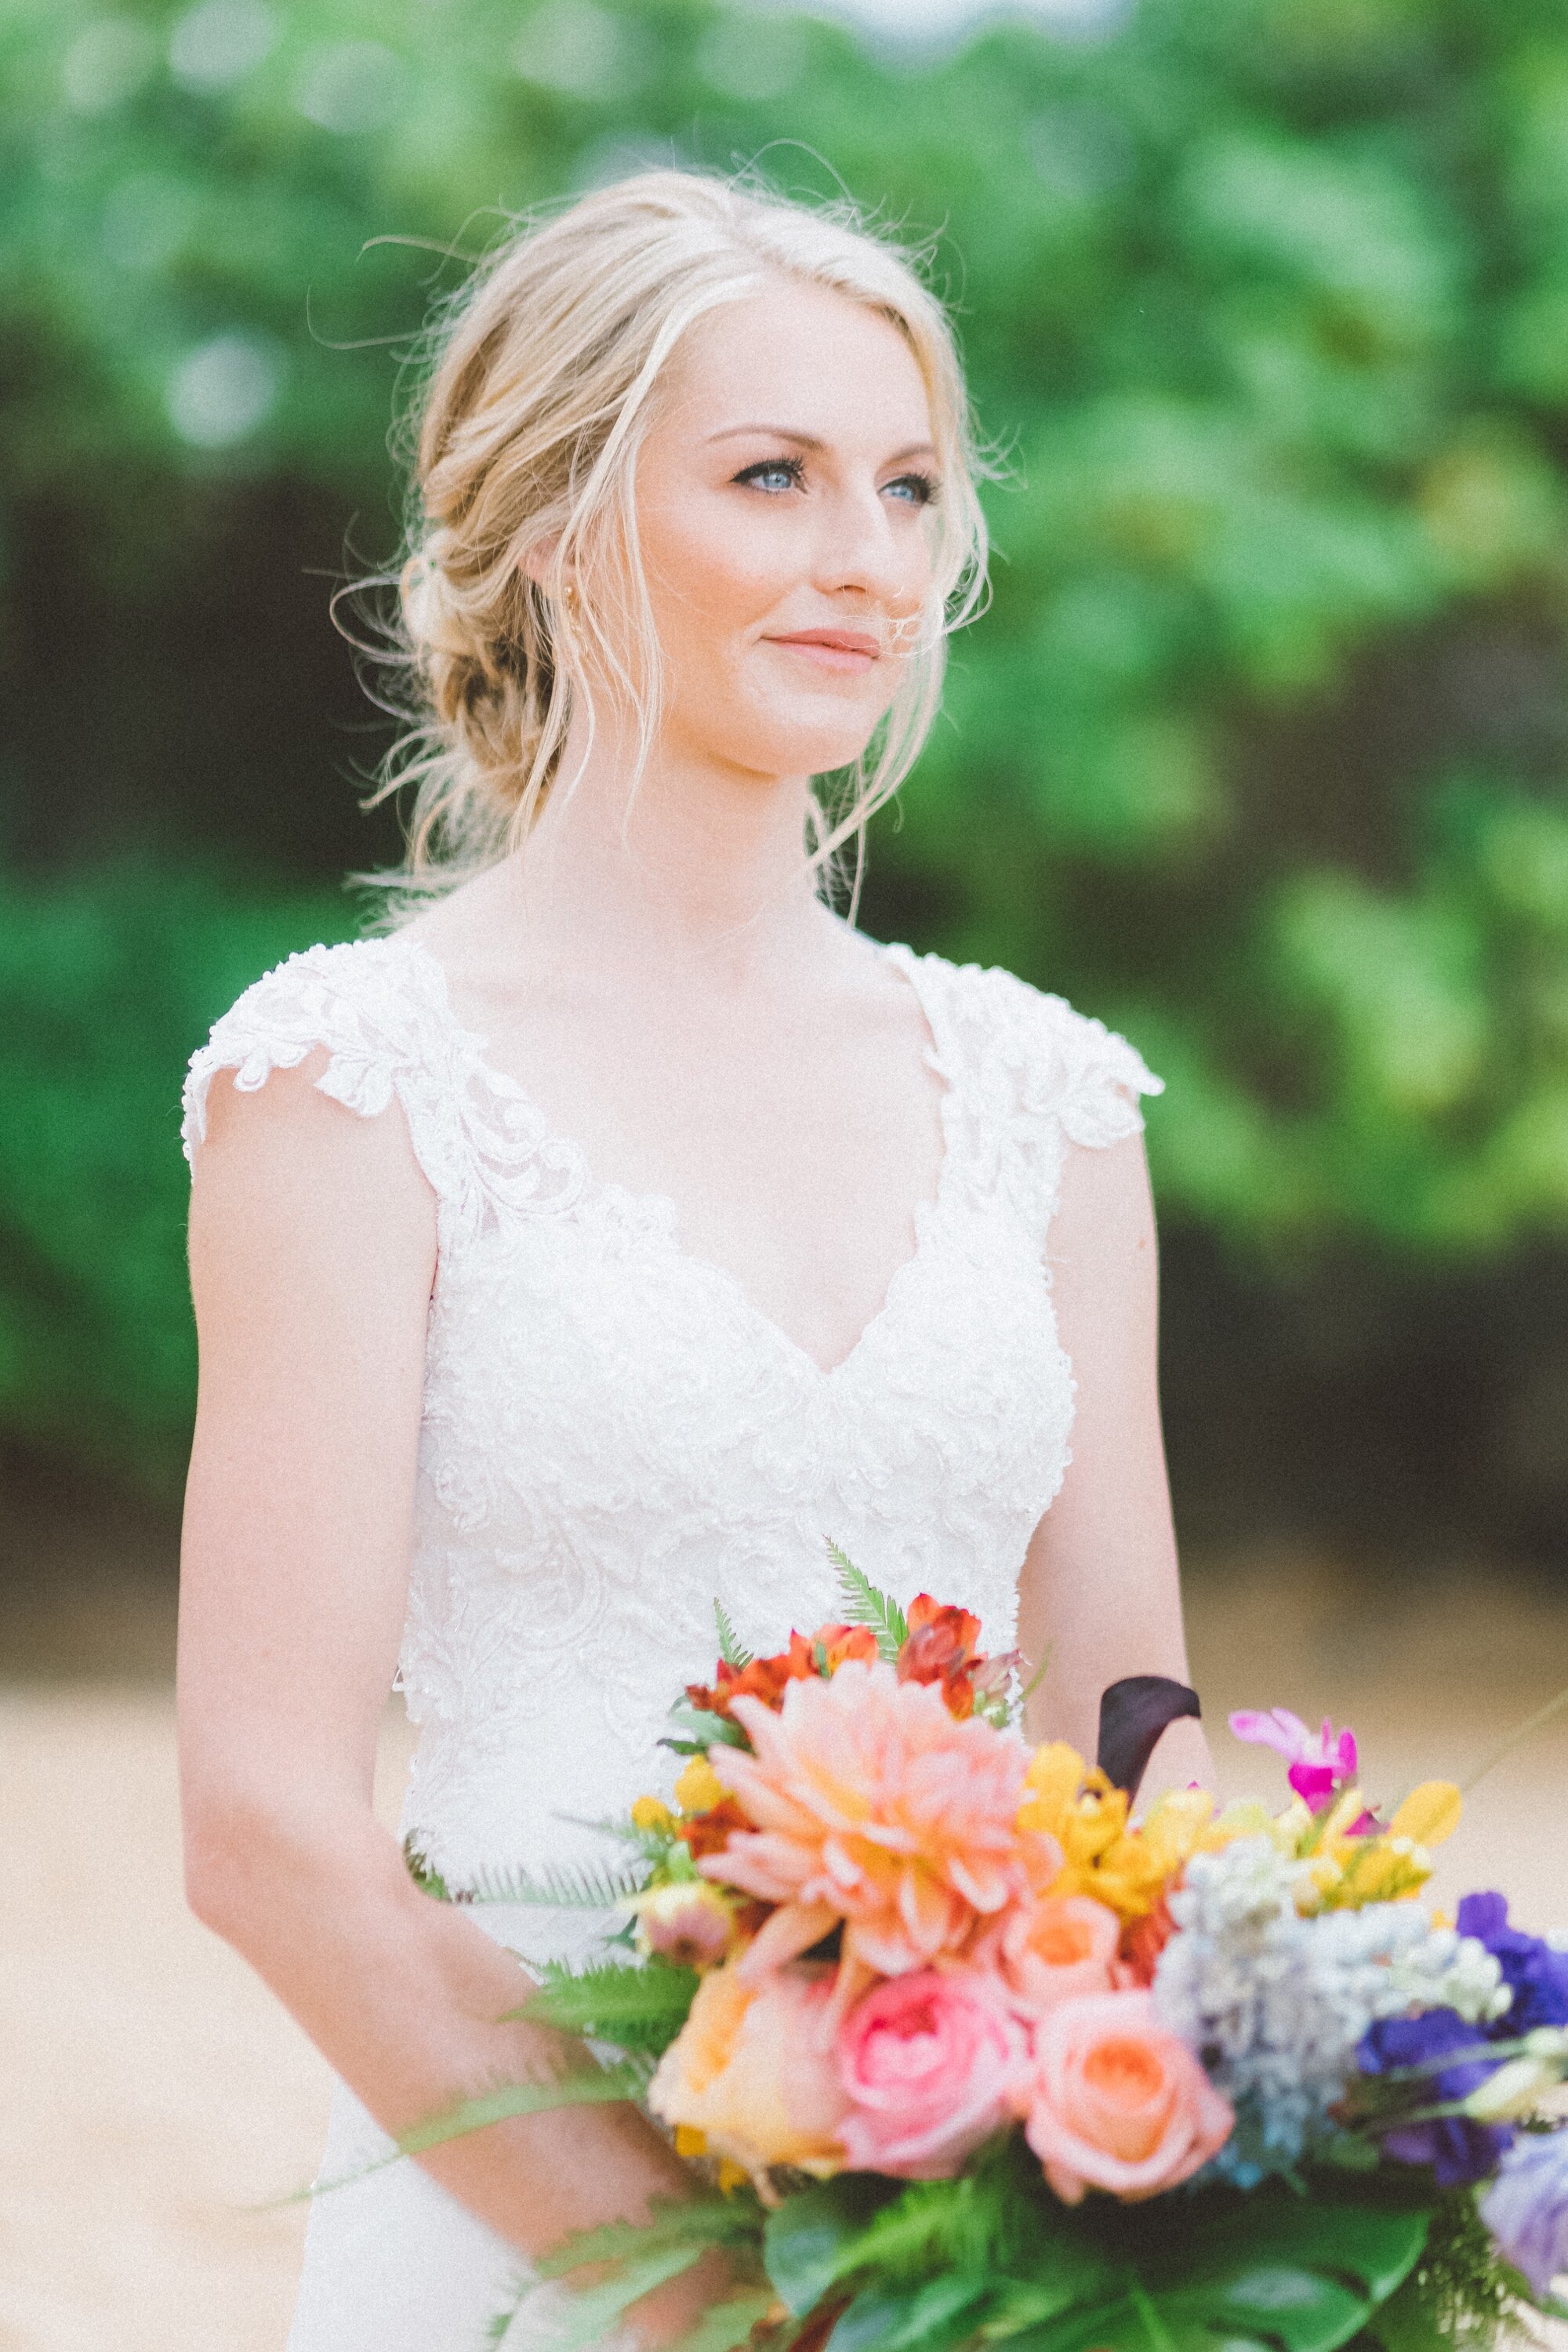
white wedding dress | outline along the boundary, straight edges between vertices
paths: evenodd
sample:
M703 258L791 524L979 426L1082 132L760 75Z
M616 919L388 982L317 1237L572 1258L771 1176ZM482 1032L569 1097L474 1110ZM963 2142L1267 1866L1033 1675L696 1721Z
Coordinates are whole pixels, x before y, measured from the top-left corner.
M918 993L942 1095L943 1156L936 1196L917 1213L914 1248L852 1352L826 1371L750 1302L739 1280L681 1246L675 1202L600 1182L449 1010L442 967L416 940L399 934L297 954L245 992L193 1059L185 1094L185 1151L200 1140L211 1075L228 1067L245 1090L325 1046L321 1090L366 1117L399 1107L438 1204L438 1266L429 1319L415 1552L399 1679L420 1736L403 1824L453 1887L509 1865L619 1858L614 1843L583 1826L668 1783L679 1762L657 1745L683 1683L712 1676L718 1597L747 1647L763 1653L840 1612L827 1537L902 1602L924 1589L976 1609L989 1650L1012 1646L1022 1558L1067 1469L1075 1383L1054 1323L1047 1239L1067 1141L1104 1146L1142 1128L1138 1095L1163 1087L1125 1038L1009 974L889 947L879 951ZM521 2258L405 2159L316 2200L289 2352L478 2352L522 2272ZM527 1957L583 1955L601 1925L587 1914L475 1906L475 1922ZM340 2085L321 2179L357 2173L391 2145ZM507 2343L542 2343L555 2289L541 2289Z

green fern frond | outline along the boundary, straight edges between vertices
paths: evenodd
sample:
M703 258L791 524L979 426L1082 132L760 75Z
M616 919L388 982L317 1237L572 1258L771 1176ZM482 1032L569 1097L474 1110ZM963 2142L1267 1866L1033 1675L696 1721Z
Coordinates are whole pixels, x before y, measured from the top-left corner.
M513 2325L537 2282L532 2278L521 2277L512 2291L512 2300L507 2308L497 2313L486 2326L485 2342L493 2346L504 2346Z
M721 1602L715 1598L714 1606L721 1655L724 1663L738 1672L742 1670L752 1662L752 1654L744 1649L735 1633L732 1623Z
M608 1912L647 1886L647 1871L637 1864L612 1866L600 1864L547 1865L537 1874L522 1869L486 1871L475 1882L467 1898L479 1903Z
M1446 2191L1436 2206L1421 2256L1395 2294L1373 2314L1368 2330L1384 2348L1397 2347L1399 2352L1424 2340L1462 2352L1482 2352L1511 2337L1522 2343L1530 2339L1521 2322L1531 2304L1523 2284L1502 2258L1479 2211L1472 2190Z
M747 2341L757 2323L764 2317L775 2300L770 2288L749 2290L710 2306L686 2333L678 2338L668 2352L734 2352Z
M598 1963L578 1972L557 1961L544 1962L544 1980L512 2014L617 2045L628 2052L660 2053L672 2042L685 2022L700 1981L696 1971L657 1958L644 1964Z
M983 2274L993 2266L1005 2221L1006 2195L1002 2182L973 2174L953 2179L913 2183L873 2217L854 2245L854 2266L892 2284L920 2285L927 2278L952 2272Z
M876 1635L880 1657L893 1661L908 1637L908 1625L903 1612L890 1597L877 1589L832 1539L826 1539L826 1548L837 1572L846 1622L868 1627Z
M416 2156L500 2121L586 2105L622 2103L637 2098L643 2079L642 2070L634 2065L592 2067L500 2087L467 2099L399 2135L397 2146L399 2155Z
M699 2246L667 2246L628 2263L617 2274L573 2294L569 2309L552 2323L549 2338L552 2352L592 2352L615 2332L616 2324L629 2306L666 2281L690 2268L702 2255Z
M416 1833L411 1831L405 1838L402 1848L405 1867L420 1890L436 1900L449 1902L452 1898L445 1880L433 1867L417 1843Z
M651 2200L650 2218L642 2223L616 2221L576 2231L534 2263L541 2277L561 2276L578 2267L601 2262L622 2261L676 2246L703 2249L716 2244L761 2246L763 2213L754 2198L705 2195L690 2198L657 2197Z

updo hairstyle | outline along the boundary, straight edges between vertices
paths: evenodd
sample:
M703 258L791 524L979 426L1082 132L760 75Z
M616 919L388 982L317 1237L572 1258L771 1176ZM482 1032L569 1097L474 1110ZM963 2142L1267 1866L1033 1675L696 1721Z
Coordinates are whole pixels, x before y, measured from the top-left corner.
M426 900L521 847L552 782L579 695L594 725L586 654L637 715L636 788L659 727L661 658L640 562L634 506L635 467L662 374L682 335L708 311L762 291L773 273L835 289L886 317L906 338L927 388L942 481L932 583L893 705L854 767L816 782L807 855L821 875L850 835L861 849L868 815L895 792L916 758L938 709L948 634L979 610L985 585L986 532L975 483L992 468L978 450L952 327L917 268L930 258L872 231L847 200L817 208L716 174L670 169L647 171L579 197L552 217L526 217L477 269L438 318L420 404L405 557L399 574L393 658L407 689L394 706L405 727L366 804L409 791L406 865L391 881L401 900ZM540 581L525 568L551 550Z

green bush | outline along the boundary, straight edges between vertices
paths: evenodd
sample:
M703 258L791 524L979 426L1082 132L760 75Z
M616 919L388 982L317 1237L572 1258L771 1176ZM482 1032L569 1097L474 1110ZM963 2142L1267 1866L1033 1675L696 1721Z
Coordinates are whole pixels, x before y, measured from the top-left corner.
M6 194L0 201L0 624L18 681L0 758L0 845L9 843L0 1021L23 1108L0 1160L0 1212L18 1269L5 1300L4 1413L13 1427L121 1459L174 1459L190 1397L173 1108L180 1063L228 993L310 931L347 928L330 885L368 853L352 843L346 670L330 666L322 570L395 544L396 473L385 447L400 373L427 305L513 209L650 159L760 163L786 189L847 187L887 220L936 236L984 426L1011 451L1012 478L988 494L997 548L994 607L955 647L945 717L874 849L867 922L958 954L1003 961L1126 1029L1169 1083L1149 1122L1163 1213L1215 1235L1262 1277L1342 1244L1422 1269L1484 1266L1568 1236L1568 33L1559 0L1149 0L1097 38L996 24L942 54L880 54L833 22L700 0L206 0L9 3L0 17ZM236 864L292 878L244 898L201 877Z

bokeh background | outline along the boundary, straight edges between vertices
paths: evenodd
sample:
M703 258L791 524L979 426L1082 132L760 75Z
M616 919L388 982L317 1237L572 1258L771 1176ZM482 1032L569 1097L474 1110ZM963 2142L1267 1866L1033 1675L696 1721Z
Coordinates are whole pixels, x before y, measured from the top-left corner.
M0 1964L25 1993L0 2022L0 2345L159 2352L281 2345L300 2217L241 2210L309 2175L323 2089L314 2055L179 1905L168 1696L178 1493L195 1382L176 1107L184 1060L245 983L295 948L360 927L343 876L395 856L395 816L358 805L387 737L327 609L334 585L394 556L403 511L398 435L422 322L515 210L656 162L757 167L785 193L851 195L931 252L1005 476L986 495L997 550L992 609L955 644L944 718L871 847L866 927L959 957L1002 961L1128 1033L1168 1087L1144 1108L1161 1223L1166 1436L1208 1712L1244 1701L1354 1710L1383 1781L1468 1762L1568 1675L1568 22L1560 0L1040 0L1008 10L862 0L819 11L698 0L0 0L0 1718L16 1898L0 1911ZM1568 1926L1568 1745L1546 1737L1477 1794L1461 1875L1501 1879ZM388 1802L405 1738L388 1717Z

